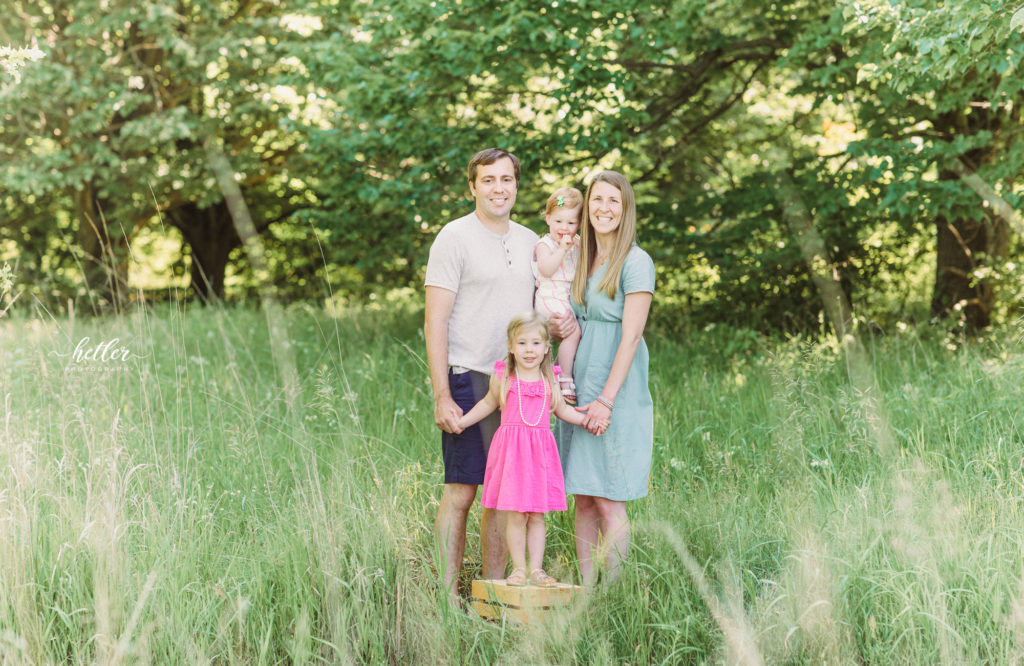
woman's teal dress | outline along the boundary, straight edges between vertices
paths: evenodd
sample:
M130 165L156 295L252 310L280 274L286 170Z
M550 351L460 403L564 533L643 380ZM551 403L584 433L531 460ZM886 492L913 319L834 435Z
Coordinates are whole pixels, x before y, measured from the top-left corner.
M559 421L558 451L563 465L566 493L600 497L617 501L637 499L647 495L653 443L653 405L648 384L649 353L645 342L641 339L624 384L615 398L611 424L602 436L594 436L585 429ZM573 373L580 405L586 405L599 396L605 384L622 337L622 322L625 294L639 292L654 292L655 280L654 264L646 252L634 245L627 256L614 300L597 288L606 267L602 267L589 279L585 306L572 300L573 309L582 329L582 338L576 354Z

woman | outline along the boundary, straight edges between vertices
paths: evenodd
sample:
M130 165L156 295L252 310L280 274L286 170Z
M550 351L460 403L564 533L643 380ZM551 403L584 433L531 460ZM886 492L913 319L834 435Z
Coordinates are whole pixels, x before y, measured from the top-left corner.
M575 525L578 565L584 586L596 582L595 560L600 540L606 579L617 578L630 545L630 530L625 501L647 496L653 437L653 406L648 384L648 352L642 336L652 301L655 281L654 262L636 244L636 210L634 193L628 179L614 171L599 172L588 189L585 199L579 264L572 285L572 305L583 331L576 357L574 374L580 403L586 414L583 427L560 424L559 453L564 467L566 492L575 495Z

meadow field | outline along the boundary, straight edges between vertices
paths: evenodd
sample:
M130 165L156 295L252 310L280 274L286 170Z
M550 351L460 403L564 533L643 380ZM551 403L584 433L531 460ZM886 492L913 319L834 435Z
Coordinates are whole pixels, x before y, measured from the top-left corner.
M422 341L422 313L408 306L330 312L304 305L269 309L167 305L110 318L32 318L25 312L0 321L0 662L7 664L549 663L554 664L897 664L1024 663L1024 438L1017 420L1024 397L1024 355L1018 330L967 343L913 328L866 340L869 386L853 383L834 339L768 338L718 326L681 335L650 332L656 447L648 497L630 504L635 538L624 576L543 625L522 628L454 610L443 600L433 562L433 520L443 479ZM549 518L548 570L564 581L575 578L570 512ZM478 566L477 511L472 516L464 585Z

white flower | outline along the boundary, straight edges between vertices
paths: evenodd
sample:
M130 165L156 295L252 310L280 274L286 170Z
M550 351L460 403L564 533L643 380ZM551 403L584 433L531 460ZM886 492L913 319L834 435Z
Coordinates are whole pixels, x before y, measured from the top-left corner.
M8 46L0 46L0 66L10 75L17 79L19 76L18 70L29 62L39 60L44 57L45 53L36 47L20 48L15 48Z

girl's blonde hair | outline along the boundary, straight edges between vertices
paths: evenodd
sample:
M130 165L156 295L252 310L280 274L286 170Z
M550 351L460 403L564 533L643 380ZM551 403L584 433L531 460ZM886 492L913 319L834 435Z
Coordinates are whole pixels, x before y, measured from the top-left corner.
M551 194L548 199L545 208L545 216L552 214L557 209L561 208L570 209L582 207L583 201L583 194L576 188L567 187L558 189Z
M535 312L531 311L514 317L510 322L507 329L508 345L509 350L505 360L505 369L500 379L497 373L491 377L490 390L497 393L496 397L502 409L505 409L505 399L508 392L512 377L516 372L516 362L512 350L516 339L522 332L536 328L541 330L543 339L547 345L547 350L541 362L540 370L551 397L550 408L553 412L564 403L561 394L557 389L557 384L553 369L550 333L546 320Z
M580 304L585 304L588 280L597 252L597 245L595 233L592 228L589 210L589 203L592 191L598 183L605 182L618 189L621 193L622 213L620 224L614 232L615 236L605 272L597 288L603 291L611 298L615 297L625 259L636 240L636 206L634 192L629 182L622 174L612 171L604 171L597 174L588 187L580 230L581 238L581 249L577 269L571 285L571 297Z

